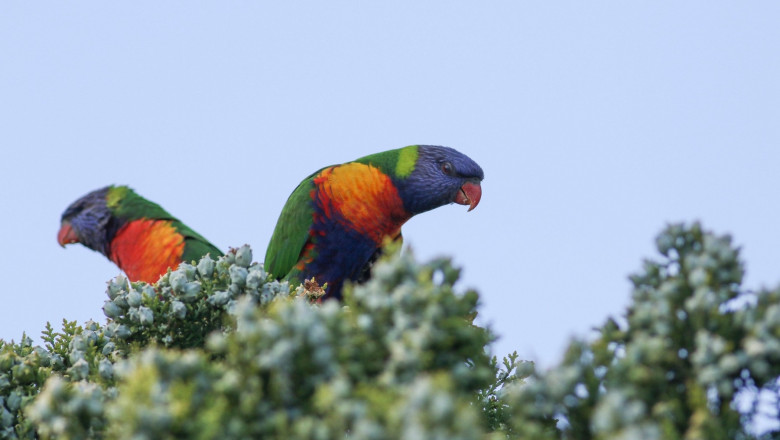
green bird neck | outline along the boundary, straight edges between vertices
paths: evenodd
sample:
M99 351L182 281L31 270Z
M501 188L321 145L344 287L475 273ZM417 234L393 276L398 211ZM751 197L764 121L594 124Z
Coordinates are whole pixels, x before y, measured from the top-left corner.
M408 177L414 170L418 157L418 145L414 145L382 152L370 155L358 159L353 162L371 165L380 169L383 173L396 179L402 179Z
M174 217L159 205L140 196L131 189L122 185L121 187L112 187L106 197L106 204L113 215L122 220L129 221L145 218L150 219L165 219L176 220Z

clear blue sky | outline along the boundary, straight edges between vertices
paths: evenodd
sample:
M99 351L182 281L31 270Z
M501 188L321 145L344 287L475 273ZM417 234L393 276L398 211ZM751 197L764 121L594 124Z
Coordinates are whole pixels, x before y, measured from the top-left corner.
M474 158L486 172L481 205L469 214L463 206L447 206L412 219L404 228L405 239L421 259L448 254L465 270L461 287L476 287L482 295L481 319L501 336L494 350L500 356L516 349L522 357L549 365L559 360L569 339L624 311L631 293L627 276L641 267L642 258L654 256L653 237L668 222L702 220L708 228L733 234L747 261L747 287L775 286L780 279L780 1L526 2L513 0L490 2L429 1L369 2L22 2L0 2L0 228L3 232L0 272L3 288L0 310L0 338L18 340L24 330L36 338L46 322L103 320L104 283L120 272L101 255L78 246L61 249L55 239L62 210L81 194L111 183L129 184L223 248L249 243L260 261L284 201L299 181L317 168L417 142L451 146Z

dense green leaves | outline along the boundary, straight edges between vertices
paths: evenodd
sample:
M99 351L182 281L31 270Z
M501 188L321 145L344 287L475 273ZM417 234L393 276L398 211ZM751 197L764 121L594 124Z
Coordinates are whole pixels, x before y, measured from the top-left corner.
M58 333L49 325L43 334L44 347L34 347L26 336L18 343L0 343L0 438L232 438L327 439L331 438L422 439L622 439L725 439L756 438L757 393L775 393L780 364L780 290L745 291L741 286L744 268L729 237L714 235L697 225L670 225L656 240L661 259L647 262L633 277L632 304L623 318L607 320L594 340L573 340L561 364L543 373L513 354L499 362L487 351L493 335L472 323L478 308L478 294L452 290L459 273L444 259L420 265L408 255L379 262L369 283L346 290L343 301L318 303L316 287L290 289L288 285L270 279L245 246L215 261L207 257L196 264L184 264L154 285L127 282L122 276L108 283L105 311L109 318L106 324L65 322Z
M501 418L497 394L499 385L514 380L515 356L500 370L484 349L493 338L488 331L473 324L478 296L474 291L456 295L452 287L459 274L446 259L419 266L410 256L377 265L373 281L347 291L343 302L316 303L317 293L274 281L255 263L247 246L214 261L206 257L196 265L183 264L152 286L118 277L108 283L105 310L110 319L104 327L90 321L83 328L67 321L59 334L48 328L43 337L47 348L31 348L28 340L3 348L21 352L14 358L19 365L33 364L24 375L26 403L12 406L7 417L8 437L30 437L35 433L50 438L161 438L335 438L350 432L359 438L478 438ZM37 356L48 356L47 367Z
M532 438L618 439L622 438L665 439L728 439L751 438L751 423L758 407L741 414L737 409L736 395L742 392L743 400L755 399L758 388L773 384L780 373L780 342L780 291L763 291L753 294L741 290L743 266L729 236L717 236L703 231L699 224L670 226L657 237L657 247L663 258L658 261L646 261L641 272L630 277L635 289L623 328L610 319L600 329L601 336L592 342L576 341L572 343L563 363L550 371L536 375L528 386L515 387L508 393L507 401L518 417L511 419L516 433ZM562 433L546 430L551 417L558 417L565 422Z

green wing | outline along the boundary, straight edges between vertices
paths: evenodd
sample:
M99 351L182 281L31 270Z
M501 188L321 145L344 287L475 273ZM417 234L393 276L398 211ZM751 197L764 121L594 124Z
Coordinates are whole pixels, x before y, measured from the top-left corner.
M181 260L185 262L198 261L204 256L208 254L215 259L224 253L199 234L178 220L174 220L172 224L176 229L184 238L185 244Z
M181 259L186 262L197 261L208 253L214 258L223 255L221 251L202 236L176 218L159 205L142 197L126 186L115 186L110 189L106 202L113 214L119 218L130 221L145 218L159 220L169 220L178 233L184 237L185 245Z
M323 170L318 170L300 183L289 197L283 208L266 251L264 269L278 279L284 278L293 268L298 261L301 253L309 237L309 231L313 221L312 217L314 210L310 193L315 187L313 178Z

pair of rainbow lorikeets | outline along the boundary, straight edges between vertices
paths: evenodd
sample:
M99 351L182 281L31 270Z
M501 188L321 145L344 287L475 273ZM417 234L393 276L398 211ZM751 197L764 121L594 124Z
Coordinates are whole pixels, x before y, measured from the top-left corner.
M304 179L291 194L283 208L265 255L265 269L279 279L285 279L294 284L313 278L321 285L327 283L326 297L340 298L344 281L360 282L367 278L370 266L377 257L385 240L401 240L401 225L415 215L453 202L474 209L480 201L483 171L473 160L450 147L416 145L374 154L347 163L322 168ZM158 205L143 198L126 186L110 186L89 193L71 204L63 213L58 238L60 244L80 243L104 255L120 267L131 281L154 282L170 268L174 269L182 262L196 261L207 254L223 255L218 248Z

